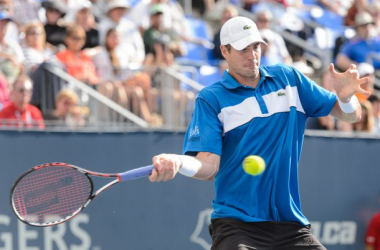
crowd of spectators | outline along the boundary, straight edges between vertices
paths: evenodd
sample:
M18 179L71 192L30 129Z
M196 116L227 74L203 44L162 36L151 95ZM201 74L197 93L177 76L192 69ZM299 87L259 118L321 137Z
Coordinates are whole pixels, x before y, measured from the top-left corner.
M173 65L175 56L182 56L186 53L182 41L190 41L201 45L204 41L195 37L189 37L184 26L184 14L179 4L171 1L157 0L137 2L134 7L128 0L48 0L43 1L35 0L20 0L14 1L0 0L0 112L14 100L15 83L19 76L27 77L36 88L40 89L41 69L43 64L50 63L65 70L68 74L80 81L98 90L107 97L112 99L153 125L159 125L163 121L157 113L157 95L158 91L152 84L152 80L158 68ZM41 116L46 120L62 120L64 115L68 119L76 113L82 112L81 117L85 117L86 109L78 109L79 101L74 101L73 92L70 98L62 98L60 93L56 93L55 109L48 110ZM29 106L32 99L38 105L40 92L31 98L29 91L26 91ZM28 123L22 116L17 116L21 124ZM20 108L19 112L25 112L24 108ZM63 112L64 106L70 109ZM69 96L65 89L65 97ZM144 70L148 66L150 70Z
M117 102L151 124L159 125L163 120L158 113L159 87L156 83L156 71L161 68L178 66L177 58L184 57L188 54L186 43L193 43L210 50L213 63L218 65L222 73L225 68L225 63L219 49L220 43L219 38L220 28L226 21L235 16L243 9L252 13L262 37L267 44L262 47L261 66L283 63L292 65L306 75L319 79L322 86L330 89L328 75L307 59L310 54L303 48L283 38L282 32L288 32L307 42L324 40L320 33L304 24L305 18L317 19L321 11L332 14L340 18L344 31L332 30L335 40L334 47L327 48L333 52L333 60L338 70L345 71L351 63L357 64L360 77L371 76L371 84L362 87L372 91L373 95L369 98L358 96L364 111L364 117L359 124L340 124L331 117L310 120L307 128L314 129L354 131L364 131L372 133L380 133L379 122L379 101L376 75L380 67L380 2L373 0L328 1L320 0L270 0L266 1L256 0L215 1L215 0L194 1L193 6L198 13L193 15L206 20L210 12L219 13L216 28L214 23L211 39L191 35L186 24L186 18L181 2L170 0L149 0L139 1L117 0L0 0L0 115L12 104L22 88L16 88L16 83L22 79L35 85L39 85L40 66L47 62L62 68L73 77L97 90L105 96ZM84 126L89 110L84 107L79 107L78 97L64 88L62 93L57 93L54 108L41 114L42 120L74 121L79 126ZM172 96L178 103L194 99L194 93L188 90L174 89ZM24 90L24 101L30 102L30 91ZM12 114L19 120L25 118ZM313 44L318 48L318 41ZM19 112L26 112L20 108Z

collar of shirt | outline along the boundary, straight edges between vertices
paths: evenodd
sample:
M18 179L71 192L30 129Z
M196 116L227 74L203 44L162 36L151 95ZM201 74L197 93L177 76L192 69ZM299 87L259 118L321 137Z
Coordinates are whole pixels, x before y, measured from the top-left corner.
M221 84L228 89L234 89L243 86L234 79L228 72L228 70L225 70L221 80ZM269 72L264 68L260 67L259 69L261 77L260 82L259 80L258 86L266 79L264 78L271 77L272 79L273 75L269 74Z

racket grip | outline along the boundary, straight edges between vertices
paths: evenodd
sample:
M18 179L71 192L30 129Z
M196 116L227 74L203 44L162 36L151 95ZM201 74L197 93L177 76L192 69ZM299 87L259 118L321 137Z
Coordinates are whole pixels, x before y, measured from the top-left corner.
M148 176L151 174L154 167L153 165L149 165L149 166L142 167L124 172L119 174L118 178L120 182L124 181L131 180Z

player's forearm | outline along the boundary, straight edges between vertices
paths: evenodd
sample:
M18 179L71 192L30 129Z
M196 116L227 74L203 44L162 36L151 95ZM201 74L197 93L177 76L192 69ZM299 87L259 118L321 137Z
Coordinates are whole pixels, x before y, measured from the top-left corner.
M154 156L152 160L154 167L149 177L150 181L166 181L170 179L174 178L177 173L181 174L188 177L191 177L203 180L212 180L216 174L219 168L220 157L214 154L205 152L199 152L196 157L191 156L187 155L169 154L162 154Z
M220 160L220 156L218 155L206 152L199 152L196 157L197 160L201 162L201 166L200 168L194 177L195 178L203 180L213 180L215 176L219 169Z
M354 123L360 121L361 117L361 107L357 99L355 98L356 105L356 109L352 112L346 111L346 112L342 110L341 106L340 106L338 100L335 104L331 112L331 115L343 121L350 123Z

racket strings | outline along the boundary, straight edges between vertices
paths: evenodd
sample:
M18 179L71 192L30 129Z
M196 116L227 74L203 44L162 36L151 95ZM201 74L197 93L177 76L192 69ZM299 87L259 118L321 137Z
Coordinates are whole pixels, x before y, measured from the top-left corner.
M13 205L18 214L22 219L39 224L50 223L68 218L75 214L86 202L91 195L92 187L89 178L80 172L72 168L57 166L52 167L42 168L28 174L21 179L15 188L12 197L13 201Z

